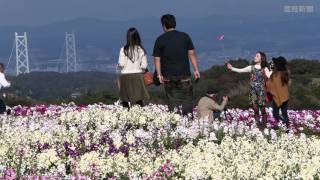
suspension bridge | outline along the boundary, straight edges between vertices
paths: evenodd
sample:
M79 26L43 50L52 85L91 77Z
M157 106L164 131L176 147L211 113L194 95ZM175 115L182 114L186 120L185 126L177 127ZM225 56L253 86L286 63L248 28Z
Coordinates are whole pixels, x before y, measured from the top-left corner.
M11 51L6 67L7 68L8 68L13 59L15 53L15 72L16 76L21 75L19 74L31 73L29 54L28 39L27 32L20 34L16 32ZM75 33L73 32L66 32L65 35L65 41L63 44L63 46L59 59L51 60L46 63L49 64L53 64L63 66L65 66L65 72L77 72L77 59L76 44L76 40ZM61 59L62 61L64 63L61 63Z

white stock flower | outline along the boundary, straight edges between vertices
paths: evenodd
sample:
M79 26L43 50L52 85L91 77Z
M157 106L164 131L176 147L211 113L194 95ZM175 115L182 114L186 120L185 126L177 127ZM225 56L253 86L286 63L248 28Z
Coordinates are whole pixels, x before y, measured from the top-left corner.
M57 155L56 151L53 149L49 149L37 155L37 166L39 169L43 169L48 170L52 167L58 166L61 162L61 160Z
M99 170L104 166L104 162L102 158L101 158L97 152L93 151L88 153L87 153L81 156L80 159L78 166L78 170L82 173L87 174L87 173L91 173L93 168L97 168L97 170Z

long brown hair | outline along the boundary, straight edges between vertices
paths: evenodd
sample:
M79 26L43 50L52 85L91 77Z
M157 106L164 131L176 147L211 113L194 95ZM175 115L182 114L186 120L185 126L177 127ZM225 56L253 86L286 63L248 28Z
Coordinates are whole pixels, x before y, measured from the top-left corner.
M256 53L259 53L261 57L261 67L263 70L266 66L268 68L267 56L266 55L264 52L259 51Z
M290 77L289 72L286 66L286 70L282 71L278 71L275 66L275 69L273 70L273 74L272 72L270 79L271 78L272 81L276 75L280 74L280 78L283 86L288 84L289 83L289 79Z

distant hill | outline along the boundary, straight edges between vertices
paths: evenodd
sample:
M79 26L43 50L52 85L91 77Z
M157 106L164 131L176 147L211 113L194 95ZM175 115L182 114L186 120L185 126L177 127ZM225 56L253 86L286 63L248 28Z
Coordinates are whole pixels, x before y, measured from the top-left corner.
M99 72L85 72L69 73L65 74L52 72L35 72L27 74L21 75L17 77L7 77L13 83L11 88L5 90L5 92L14 96L23 97L27 97L35 101L42 102L61 102L73 98L70 96L80 96L102 91L115 93L116 87L116 75L114 74Z
M10 105L25 104L48 103L57 103L74 101L79 104L89 104L97 102L112 103L118 100L118 92L116 84L117 75L108 73L98 72L82 72L65 74L49 72L35 72L23 75L16 77L7 77L12 83L12 87L1 91L6 92L9 96L5 101ZM231 97L228 107L248 108L249 104L248 100L249 74L238 74L227 71L226 66L215 65L201 73L201 79L198 83L194 83L195 102L199 100L205 93L208 87L217 89L220 93L220 96L227 95ZM292 82L290 88L290 108L297 109L320 109L320 61L314 61L299 59L289 61L289 66L291 73L291 78ZM165 104L165 95L162 87L149 87L149 91L151 95L151 102L156 103ZM247 60L241 59L231 61L237 67L244 67L250 63Z

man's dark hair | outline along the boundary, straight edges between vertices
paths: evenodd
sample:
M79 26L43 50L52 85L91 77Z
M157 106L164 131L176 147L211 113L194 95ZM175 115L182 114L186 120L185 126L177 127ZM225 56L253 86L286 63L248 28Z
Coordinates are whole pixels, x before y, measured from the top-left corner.
M161 18L161 20L162 26L163 26L167 29L176 28L176 21L175 16L170 14L165 14L167 15L163 15Z

